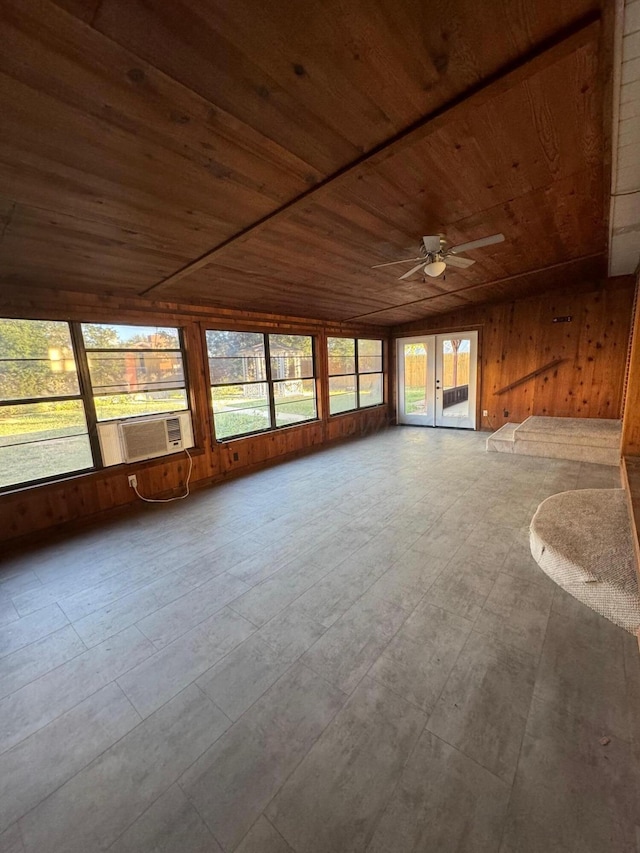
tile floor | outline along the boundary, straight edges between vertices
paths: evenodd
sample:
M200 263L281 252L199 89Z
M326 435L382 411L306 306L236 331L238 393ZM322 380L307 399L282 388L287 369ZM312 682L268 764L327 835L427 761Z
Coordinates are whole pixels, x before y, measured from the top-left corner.
M637 853L639 840L640 658L634 639L566 595L544 576L527 552L527 525L538 503L549 494L571 488L619 486L616 468L485 452L483 434L403 427L324 451L194 495L190 500L162 507L143 506L126 517L6 560L0 579L0 853L90 853L94 851L272 853L409 853Z

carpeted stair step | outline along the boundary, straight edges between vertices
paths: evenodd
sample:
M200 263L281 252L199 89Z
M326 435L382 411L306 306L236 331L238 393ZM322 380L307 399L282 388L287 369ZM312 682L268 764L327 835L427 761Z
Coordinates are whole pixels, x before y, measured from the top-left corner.
M521 424L508 423L487 439L487 450L512 453L530 456L567 459L609 465L619 465L620 458L621 421L613 419L571 418L540 416L531 416Z
M513 423L507 423L497 431L487 438L486 443L486 449L490 451L514 453L514 433L519 424Z
M545 573L570 594L594 610L636 636L640 628L640 598L626 494L623 489L588 489L559 493L548 498L538 507L530 526L530 544L532 555Z

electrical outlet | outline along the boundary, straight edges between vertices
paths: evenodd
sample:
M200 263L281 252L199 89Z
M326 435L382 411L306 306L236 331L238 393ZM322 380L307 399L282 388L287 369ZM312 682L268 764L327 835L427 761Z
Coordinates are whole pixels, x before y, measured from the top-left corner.
M137 476L135 475L129 475L128 478L128 482L130 487L132 488L136 488L137 486Z
M482 415L483 413L483 417L488 417L488 410L483 410Z
M503 415L504 417L508 417L509 415L509 411L506 409L503 410Z

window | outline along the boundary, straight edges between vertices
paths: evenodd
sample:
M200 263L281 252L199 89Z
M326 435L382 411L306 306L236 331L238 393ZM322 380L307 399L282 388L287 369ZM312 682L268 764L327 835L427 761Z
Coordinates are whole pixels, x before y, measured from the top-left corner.
M183 359L179 329L166 327L93 324L82 324L82 331L95 407L98 421L188 409Z
M270 334L215 330L207 330L206 337L212 394L215 433L218 441L261 431L293 425L317 418L313 341L312 336Z
M13 319L0 319L0 489L92 468L94 464L70 327L66 322Z
M329 337L327 342L329 361L329 407L331 415L362 408L383 404L383 377L382 340Z
M188 409L187 396L179 329L162 327L72 323L44 320L0 319L0 489L44 481L102 466L96 428L97 421Z

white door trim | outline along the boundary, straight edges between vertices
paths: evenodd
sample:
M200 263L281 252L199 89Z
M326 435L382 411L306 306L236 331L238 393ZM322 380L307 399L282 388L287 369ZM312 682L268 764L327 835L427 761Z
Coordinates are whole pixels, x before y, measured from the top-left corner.
M396 344L397 368L397 419L399 424L476 429L477 377L477 354L478 332L474 330L441 334L423 335L397 339ZM443 353L442 342L451 339L470 340L470 360L467 416L448 416L443 408L444 396L442 387L443 363ZM425 398L423 410L418 412L405 413L405 346L409 344L423 344L427 360Z

